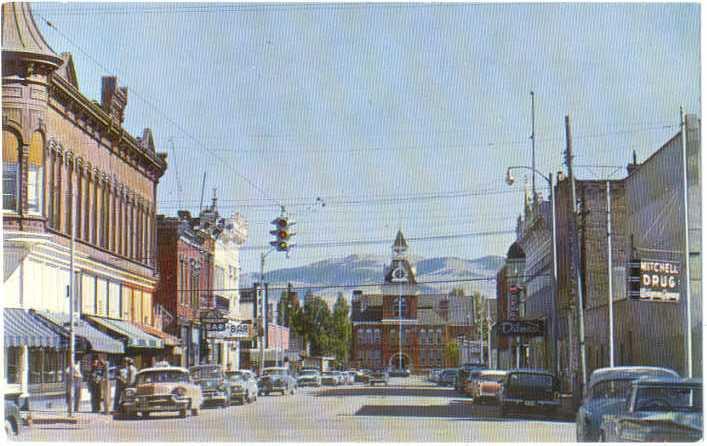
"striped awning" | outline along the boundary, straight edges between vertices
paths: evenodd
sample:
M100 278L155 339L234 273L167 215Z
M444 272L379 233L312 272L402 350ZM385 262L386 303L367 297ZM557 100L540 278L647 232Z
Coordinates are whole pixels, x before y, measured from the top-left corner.
M159 338L163 340L164 344L171 347L181 345L180 340L176 337L167 333L166 333L159 329L151 326L134 323L140 329L146 332L151 335Z
M89 343L91 351L113 354L124 354L124 348L123 343L112 338L89 324L85 321L78 319L75 325L75 335L84 339ZM69 315L64 313L37 312L38 315L45 318L55 324L69 329Z
M88 320L93 322L106 329L112 334L116 334L124 340L126 348L137 348L160 349L164 348L164 342L159 338L153 336L140 329L135 325L128 321L104 318L95 316L87 316Z
M43 320L23 309L9 308L5 308L3 312L4 320L4 339L5 347L18 347L22 346L35 347L43 347L59 349L65 349L68 345L68 338L60 327L52 328L52 324Z

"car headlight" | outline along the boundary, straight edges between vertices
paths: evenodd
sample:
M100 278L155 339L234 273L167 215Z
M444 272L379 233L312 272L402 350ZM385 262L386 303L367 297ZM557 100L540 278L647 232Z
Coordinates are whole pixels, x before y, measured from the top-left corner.
M182 387L176 387L172 392L172 394L180 398L184 397L186 394L186 389Z

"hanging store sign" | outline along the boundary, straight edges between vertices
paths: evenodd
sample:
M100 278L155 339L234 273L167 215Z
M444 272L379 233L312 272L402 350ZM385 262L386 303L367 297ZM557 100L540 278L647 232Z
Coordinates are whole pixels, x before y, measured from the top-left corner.
M499 321L496 326L498 331L499 336L513 337L518 336L523 336L536 337L545 335L545 320L517 320Z
M214 339L245 339L251 337L251 324L244 322L228 321L224 325L223 330L208 331L208 337Z
M673 261L661 261L641 259L634 259L629 264L630 269L629 282L629 295L631 299L646 301L673 302L678 302L680 297L680 287L681 263Z

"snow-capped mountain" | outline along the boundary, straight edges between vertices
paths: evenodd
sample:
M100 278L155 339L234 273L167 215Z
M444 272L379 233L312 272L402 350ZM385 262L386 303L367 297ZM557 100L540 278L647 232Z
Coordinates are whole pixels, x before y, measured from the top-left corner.
M390 257L371 255L352 255L345 257L325 260L298 267L273 270L266 273L266 281L274 286L286 286L289 282L303 294L304 289L311 288L315 294L323 296L331 303L340 291L349 300L353 290L360 289L367 293L374 293L378 291L377 286L361 286L365 284L381 284L383 280L385 266L390 262ZM409 259L416 269L416 277L422 292L446 292L454 288L462 288L468 293L478 291L489 297L495 296L496 285L494 280L484 280L490 278L494 278L504 261L502 256L489 256L473 259L466 259L451 257L425 258L410 256ZM241 276L241 286L247 287L258 280L258 273L252 273Z

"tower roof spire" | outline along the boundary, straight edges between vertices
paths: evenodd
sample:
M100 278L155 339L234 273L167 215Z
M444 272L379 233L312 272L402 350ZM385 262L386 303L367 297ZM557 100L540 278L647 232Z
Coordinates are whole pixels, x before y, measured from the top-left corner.
M406 241L403 235L401 230L399 230L396 236L396 238L392 247L393 251L397 254L401 254L407 250L408 246Z
M3 61L7 57L19 57L30 62L45 63L58 68L63 59L50 48L37 26L32 14L29 3L23 2L8 2L2 4L2 45Z

